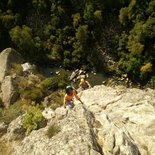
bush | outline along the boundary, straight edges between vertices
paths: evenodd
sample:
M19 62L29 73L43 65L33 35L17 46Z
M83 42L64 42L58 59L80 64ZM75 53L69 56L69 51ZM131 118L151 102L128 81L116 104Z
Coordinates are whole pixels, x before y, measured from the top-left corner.
M10 123L11 121L15 119L23 113L24 111L22 107L22 103L19 101L17 102L12 105L7 109L0 109L0 122Z
M128 8L126 7L125 7L120 10L119 21L122 23L120 24L126 25L126 24L128 20Z
M141 67L140 70L140 77L142 81L146 81L150 78L150 74L152 71L152 64L151 63L147 63Z
M140 68L140 71L143 73L151 72L152 70L152 64L150 63L146 63L145 65Z
M149 87L153 89L155 89L155 76L152 76L152 77L147 84L147 87Z
M66 88L64 87L68 84L66 84L67 78L68 77L64 74L61 75L52 77L48 78L47 78L41 82L40 86L42 90L46 91L47 90L56 90L60 88Z
M70 68L71 63L70 60L71 59L65 58L63 62L64 67L69 68Z
M32 59L34 57L34 53L33 48L34 50L34 45L32 35L32 29L30 27L23 25L22 27L18 26L15 27L11 29L9 33L12 41L16 46L23 56L26 58Z
M28 81L26 77L18 76L17 75L16 82L18 86L19 92L20 93L22 93L23 89L24 91L26 87L27 87L28 83Z
M59 131L60 133L60 127L58 125L54 124L55 125L51 125L48 129L46 135L50 138L57 134Z
M46 78L46 79L42 81L40 85L43 90L50 90L48 89L56 90L58 87L58 79L56 77L52 77L50 78Z
M43 93L41 89L37 88L29 88L25 89L21 94L21 97L25 99L30 101L34 101L39 102L43 97Z
M11 69L8 74L12 74L11 75L15 74L19 75L23 75L23 70L21 65L20 64L12 63L11 65Z
M51 100L50 103L52 104L48 105L53 109L55 110L57 108L63 105L63 101L64 93L63 91L57 91L53 92L50 96Z
M39 129L46 126L46 121L42 114L41 110L37 107L31 107L28 112L24 115L23 120L23 125L26 130L26 135L27 135L33 130Z

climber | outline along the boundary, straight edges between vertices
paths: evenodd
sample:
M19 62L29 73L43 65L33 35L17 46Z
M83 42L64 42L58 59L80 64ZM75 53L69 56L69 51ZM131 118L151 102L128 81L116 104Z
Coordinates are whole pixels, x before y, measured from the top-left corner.
M91 86L89 82L83 78L82 77L79 84L79 88L81 88L83 90L90 88L91 88Z
M72 87L71 86L67 86L66 89L66 93L64 97L64 107L65 109L67 105L69 108L73 108L74 106L74 100L73 102L74 97L82 103L82 101L81 101L79 96L76 94L76 90Z

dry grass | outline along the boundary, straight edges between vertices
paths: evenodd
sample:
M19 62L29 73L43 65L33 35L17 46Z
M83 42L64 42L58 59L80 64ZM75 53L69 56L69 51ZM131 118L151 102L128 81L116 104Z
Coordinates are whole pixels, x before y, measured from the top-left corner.
M11 153L11 147L10 147L5 143L7 142L1 141L0 142L0 155L10 155Z
M59 132L60 132L60 127L58 125L54 124L50 126L47 131L46 135L50 138L51 138Z

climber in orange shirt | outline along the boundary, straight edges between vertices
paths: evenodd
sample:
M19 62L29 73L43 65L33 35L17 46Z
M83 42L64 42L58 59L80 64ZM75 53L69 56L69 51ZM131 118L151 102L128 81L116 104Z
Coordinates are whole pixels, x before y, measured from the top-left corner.
M64 99L64 107L65 109L67 105L69 108L73 108L74 106L74 100L73 102L74 97L82 103L82 101L81 101L79 96L77 94L75 89L72 88L74 87L68 86L66 88L66 93Z

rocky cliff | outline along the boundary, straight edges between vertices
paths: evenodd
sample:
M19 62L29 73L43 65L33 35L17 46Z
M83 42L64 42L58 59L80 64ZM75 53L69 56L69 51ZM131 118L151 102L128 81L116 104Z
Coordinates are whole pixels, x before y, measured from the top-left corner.
M15 51L15 50L11 48L7 48L1 52L0 55L0 82L2 82L2 81L6 75L9 70L11 66L11 64L15 62L16 63L22 63L23 61L20 54Z
M45 118L47 114L49 121L46 127L41 129L32 131L31 134L20 141L16 141L18 133L17 131L21 131L21 122L19 118L7 127L7 133L0 138L5 140L8 145L11 149L11 155L84 155L151 155L155 155L155 91L151 89L142 90L133 88L126 88L122 86L112 87L103 86L95 86L94 88L81 92L81 98L84 103L83 105L77 101L74 109L68 111L62 107L58 108L54 111L48 110L44 112ZM47 131L54 123L59 127L59 131L51 137L47 137ZM14 139L9 137L13 135Z
M90 90L84 91L82 95L82 99L86 105L89 110L93 113L97 121L101 123L102 127L97 130L98 139L102 147L103 153L107 155L112 154L122 154L135 155L139 154L144 155L154 155L155 153L155 95L155 91L151 89L147 89L143 90L132 88L133 89L122 87L123 86L114 87L98 86Z
M19 64L20 64L24 61L23 60L21 56L18 52L11 48L7 48L1 52L0 55L0 97L3 103L3 104L7 109L10 105L10 104L14 103L18 97L18 91L15 82L16 75L14 72L14 75L10 75L9 71L10 72L12 67L14 63Z

